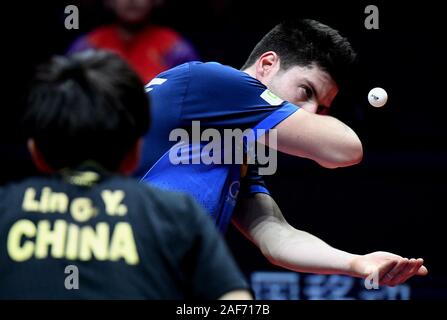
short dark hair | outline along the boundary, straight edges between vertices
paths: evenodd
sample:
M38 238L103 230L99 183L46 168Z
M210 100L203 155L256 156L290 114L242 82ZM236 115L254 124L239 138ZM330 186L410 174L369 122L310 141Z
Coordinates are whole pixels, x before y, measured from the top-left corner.
M24 119L26 135L34 140L45 161L54 169L73 168L86 161L94 161L109 170L117 170L125 156L149 127L149 101L142 82L128 64L114 54L103 51L88 50L68 57L58 56L52 58L50 62L38 68L28 101L28 109Z
M356 60L356 54L347 39L341 36L338 31L317 21L309 19L303 19L299 20L290 20L277 25L272 30L267 33L255 47L242 69L245 69L253 65L258 58L264 53L268 51L273 51L279 55L281 63L281 69L285 70L296 65L307 67L315 64L330 75L339 86L346 81L346 76L351 72Z

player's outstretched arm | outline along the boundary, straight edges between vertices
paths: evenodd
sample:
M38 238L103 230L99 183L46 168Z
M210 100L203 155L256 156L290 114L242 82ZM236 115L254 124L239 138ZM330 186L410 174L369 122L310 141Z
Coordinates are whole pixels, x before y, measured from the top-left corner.
M282 152L297 156L311 159L323 166L329 168L333 168L349 166L359 163L363 156L363 150L361 141L355 132L345 124L333 117L314 114L300 109L276 126L277 134L277 149Z
M253 197L241 199L233 220L238 229L257 245L265 256L274 264L294 271L301 272L325 274L341 274L364 278L374 273L378 274L380 284L393 286L404 282L409 278L415 275L423 275L428 274L422 259L408 259L386 252L376 252L365 255L355 255L333 248L320 239L306 232L294 228L287 223L275 201L267 194L257 193Z

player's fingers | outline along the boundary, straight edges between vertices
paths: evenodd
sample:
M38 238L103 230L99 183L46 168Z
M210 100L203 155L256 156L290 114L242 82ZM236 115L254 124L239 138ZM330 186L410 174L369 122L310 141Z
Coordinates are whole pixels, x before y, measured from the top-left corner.
M417 270L416 275L420 276L424 276L428 274L428 269L422 264L424 264L424 260L422 258L418 258L417 261L420 262L421 266Z
M421 266L418 270L416 274L416 275L421 276L426 276L428 274L428 270L425 266Z
M424 261L424 260L420 258L416 260L418 262L416 263L415 263L413 268L407 276L402 282L404 282L408 280L408 278L415 276L425 276L429 273L428 272L427 268L423 265Z
M421 262L413 258L411 259L410 259L408 264L401 270L399 274L395 276L395 277L390 283L392 286L400 284L404 282L409 278L413 276L421 266Z
M413 265L412 269L410 270L410 274L411 276L416 275L418 271L421 267L423 265L423 261L419 259L415 259L416 261Z
M395 278L400 274L400 272L408 265L409 261L407 258L399 260L396 265L389 271L383 276L382 281L384 285L394 286L394 282Z
M389 280L389 276L387 276L388 273L398 265L398 260L394 260L394 259L387 262L387 263L379 267L379 282L381 285L385 285L387 284Z
M406 281L411 277L415 276L416 275L425 275L429 272L427 270L423 265L423 259L416 259L417 262L412 269L409 274L404 281Z
M389 273L389 279L388 285L393 287L397 285L399 280L401 276L405 274L406 271L408 266L411 264L409 259L405 258L404 258L402 262L392 270Z

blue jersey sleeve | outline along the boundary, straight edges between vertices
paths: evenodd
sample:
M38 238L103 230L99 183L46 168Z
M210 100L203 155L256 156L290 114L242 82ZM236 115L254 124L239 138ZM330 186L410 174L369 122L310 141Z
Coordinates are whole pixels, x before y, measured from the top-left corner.
M277 113L264 129L270 129L300 108L282 100L269 91L263 84L246 73L214 62L208 63L195 62L188 65L190 74L187 92L182 108L181 119L185 125L189 125L192 120L200 120L203 127L224 128L238 128L244 130L248 128L254 128L262 121L266 120L279 109L283 111L279 118Z
M241 186L240 193L242 197L250 196L257 193L261 193L270 194L266 184L263 177L258 172L258 165L249 165L244 167L244 168L241 172Z

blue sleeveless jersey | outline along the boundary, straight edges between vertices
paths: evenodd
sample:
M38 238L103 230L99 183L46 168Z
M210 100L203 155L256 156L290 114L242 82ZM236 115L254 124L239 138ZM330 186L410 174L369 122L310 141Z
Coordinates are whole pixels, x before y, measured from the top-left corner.
M152 104L151 115L152 126L145 138L141 164L137 174L141 177L143 182L169 190L185 192L193 196L214 219L219 229L225 231L229 223L238 197L260 192L268 193L262 179L257 173L256 166L251 166L248 171L240 164L206 164L198 158L207 142L191 142L192 136L186 141L169 141L171 130L182 129L191 132L192 121L200 121L200 131L212 128L222 133L224 129L239 129L243 131L247 129L262 129L268 131L300 108L275 96L260 82L244 72L213 62L208 63L190 62L162 73L145 86ZM180 152L182 163L176 164L169 159L173 152ZM224 146L221 151L228 152L228 146ZM241 191L241 179L245 187Z

